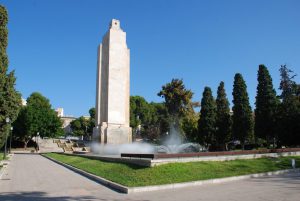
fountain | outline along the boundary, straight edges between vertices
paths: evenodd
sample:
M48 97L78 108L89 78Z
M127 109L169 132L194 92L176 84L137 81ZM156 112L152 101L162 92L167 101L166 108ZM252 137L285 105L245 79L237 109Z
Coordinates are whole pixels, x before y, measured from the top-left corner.
M194 143L183 143L185 144L181 144L177 145L178 144L170 145L164 145L156 146L155 152L158 153L190 153L204 151L203 147L198 144Z
M170 132L165 139L162 145L156 145L148 143L135 142L128 144L106 144L102 145L98 143L92 144L92 151L97 154L104 155L120 155L121 153L140 154L170 154L191 153L195 153L205 151L205 148L200 145L196 143L183 143L183 141L180 132L171 124L170 128Z
M176 128L174 123L171 123L170 126L170 133L164 141L162 145L154 147L156 148L156 153L188 153L195 152L204 151L204 147L203 147L196 143L183 143L183 141L179 130L177 129Z

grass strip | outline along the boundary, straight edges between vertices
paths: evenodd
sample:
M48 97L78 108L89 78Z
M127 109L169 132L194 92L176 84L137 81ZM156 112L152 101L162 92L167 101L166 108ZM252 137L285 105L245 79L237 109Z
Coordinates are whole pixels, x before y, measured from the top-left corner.
M236 176L273 171L291 168L291 159L295 159L297 165L300 164L300 156L294 156L274 158L264 158L228 161L212 162L213 161L204 162L172 163L149 168L150 167L143 167L135 165L113 162L107 162L94 159L90 159L79 156L72 156L54 153L49 153L45 155L61 162L68 164L85 171L112 181L129 187L133 187L153 185L158 185L203 180Z
M3 153L0 153L0 161L4 160L3 159ZM0 164L0 169L4 166Z
M3 157L4 153L0 153L0 161L4 160L3 159ZM7 155L5 159L9 158L7 157Z

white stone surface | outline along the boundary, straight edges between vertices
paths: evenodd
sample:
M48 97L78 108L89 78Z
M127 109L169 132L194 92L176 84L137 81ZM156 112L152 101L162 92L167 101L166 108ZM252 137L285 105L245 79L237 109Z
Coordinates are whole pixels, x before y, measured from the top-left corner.
M93 136L94 140L98 140L102 143L109 143L114 144L127 143L132 141L132 132L129 126L129 93L130 73L130 52L127 46L126 39L126 33L121 29L119 20L113 19L110 24L109 29L98 48L97 78L96 95L96 126Z

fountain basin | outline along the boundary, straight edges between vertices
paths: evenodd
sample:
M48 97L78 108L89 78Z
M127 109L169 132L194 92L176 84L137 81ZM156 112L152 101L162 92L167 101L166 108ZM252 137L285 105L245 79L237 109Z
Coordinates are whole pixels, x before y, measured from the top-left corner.
M118 162L138 165L140 166L151 167L171 163L199 162L200 161L224 161L240 159L252 159L264 157L268 157L295 156L300 156L300 148L286 148L284 149L266 149L256 150L234 151L212 152L181 153L169 153L171 154L163 153L122 153L119 155L101 155L91 153L83 154L72 154L84 157L99 160L111 162Z
M298 152L300 152L300 148L286 148L282 149L268 149L252 150L232 151L209 152L205 152L187 153L160 153L148 154L128 153L121 153L121 157L138 158L162 159L167 158L177 158L198 157L204 157L219 156L223 156L244 155L258 154L277 153Z

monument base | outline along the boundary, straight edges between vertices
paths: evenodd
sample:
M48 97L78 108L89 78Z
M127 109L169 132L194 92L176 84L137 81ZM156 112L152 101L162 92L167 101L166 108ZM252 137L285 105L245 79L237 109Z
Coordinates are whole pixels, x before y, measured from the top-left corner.
M103 122L99 130L99 127L95 127L94 129L93 140L96 141L100 141L102 145L103 144L118 144L131 143L132 141L132 129L131 127L127 127L123 125L115 124L108 124L105 122Z

